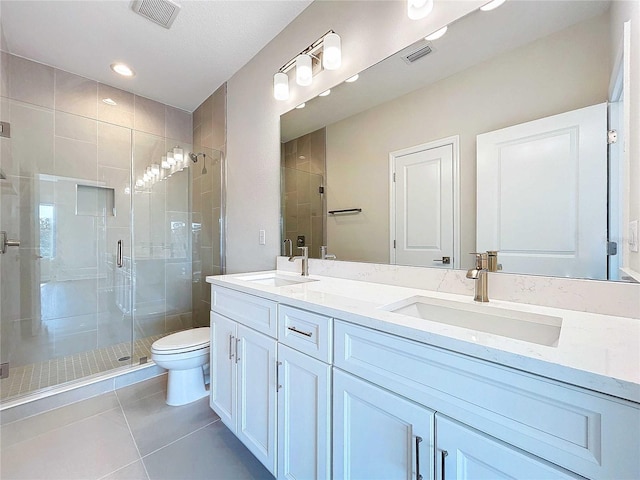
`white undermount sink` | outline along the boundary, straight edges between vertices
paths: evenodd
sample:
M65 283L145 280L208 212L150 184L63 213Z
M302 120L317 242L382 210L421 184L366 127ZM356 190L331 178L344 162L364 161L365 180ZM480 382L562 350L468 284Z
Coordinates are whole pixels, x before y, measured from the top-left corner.
M502 336L548 346L557 346L563 318L491 306L487 304L470 304L459 302L419 296L413 296L383 307L381 309L399 314Z
M317 281L316 279L311 279L307 277L299 276L300 277L278 274L272 271L267 273L237 277L240 280L242 280L257 284L279 287L299 284Z

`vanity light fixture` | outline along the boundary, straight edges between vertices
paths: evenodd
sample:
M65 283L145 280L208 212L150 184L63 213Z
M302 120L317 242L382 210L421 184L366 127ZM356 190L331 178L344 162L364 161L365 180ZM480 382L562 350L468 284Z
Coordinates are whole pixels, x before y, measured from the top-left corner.
M358 80L359 76L359 74L355 74L355 75L351 77L344 81L347 83L352 83Z
M116 106L117 104L113 99L109 98L105 98L101 100L103 101L102 102L108 105L112 106Z
M172 166L176 164L177 163L173 153L174 152L170 151L168 153L167 151L166 159L169 166Z
M123 63L114 63L109 67L115 72L123 76L130 77L136 76L135 75L135 73L130 67Z
M161 168L165 170L169 169L170 167L170 166L167 159L163 155L161 163Z
M330 95L331 91L330 89L327 90L319 94L318 96L323 97Z
M325 69L330 70L334 70L339 68L341 64L341 41L340 36L331 30L306 48L288 62L275 73L273 79L273 93L276 100L289 100L289 80L288 73L295 68L295 73L296 83L301 86L310 86L314 75Z
M295 63L296 71L296 83L301 86L307 86L311 85L312 81L312 60L310 55L306 54L302 54L297 56Z
M422 19L429 15L433 8L434 4L434 0L407 0L407 13L409 18L413 20L417 20Z
M306 103L302 102L304 103L302 103L295 107L297 109L301 109L305 107L306 105Z
M504 4L506 0L492 0L492 1L488 3L481 7L480 6L480 10L485 11L490 11L495 9L499 7L503 4Z
M288 75L285 73L279 72L274 75L274 98L277 100L287 100L289 97L289 92Z
M341 65L341 39L339 35L333 32L326 34L323 40L323 48L322 63L325 70L337 70Z
M436 40L444 36L448 30L448 26L446 26L429 35L425 37L425 40L430 41Z
M160 172L160 165L158 164L152 164L151 167L151 174L155 177L159 176Z

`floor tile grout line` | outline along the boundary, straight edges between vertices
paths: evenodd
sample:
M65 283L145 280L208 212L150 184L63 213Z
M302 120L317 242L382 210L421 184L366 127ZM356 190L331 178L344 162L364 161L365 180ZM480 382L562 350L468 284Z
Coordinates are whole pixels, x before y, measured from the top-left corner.
M123 406L118 395L117 390L114 390L115 395L119 405L124 419L135 447L138 454L138 460L141 461L143 468L148 480L150 477L145 464L143 460L143 456L142 456L133 433L125 411Z
M107 477L128 467L129 467L137 462L141 462L142 464L142 460L143 459L139 458L121 467L102 476L97 479L97 480L101 480ZM148 480L148 473L147 475L147 480ZM145 472L146 474L146 470L145 468Z
M142 457L144 465L144 459L171 445L175 444L175 443L184 439L195 433L216 423L222 420L219 418L215 420L194 430L193 431L182 436L172 441L167 444L152 451Z

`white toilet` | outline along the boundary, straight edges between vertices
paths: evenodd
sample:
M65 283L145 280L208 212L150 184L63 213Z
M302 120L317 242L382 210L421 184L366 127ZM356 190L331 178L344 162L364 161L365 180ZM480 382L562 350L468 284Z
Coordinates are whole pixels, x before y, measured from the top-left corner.
M164 337L154 342L151 349L151 358L158 365L168 370L167 396L166 401L167 405L176 406L187 404L204 397L208 395L205 385L208 374L203 367L209 364L210 342L210 327L203 327L178 332Z

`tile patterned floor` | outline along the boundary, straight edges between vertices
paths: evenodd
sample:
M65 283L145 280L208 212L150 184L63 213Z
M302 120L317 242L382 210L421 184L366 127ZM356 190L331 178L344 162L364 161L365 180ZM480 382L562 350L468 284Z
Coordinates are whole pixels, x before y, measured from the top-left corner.
M220 421L218 416L208 407L208 397L178 408L165 405L166 385L166 374L113 392L4 425L0 433L0 477L4 480L57 480L213 480L274 479L269 473Z
M136 340L134 347L133 360L120 361L121 357L131 357L130 343L126 342L90 351L75 354L46 361L10 368L9 377L0 380L0 400L5 400L20 396L48 387L61 384L107 371L127 365L139 363L141 357L151 357L151 346L154 341L170 333L162 334Z

